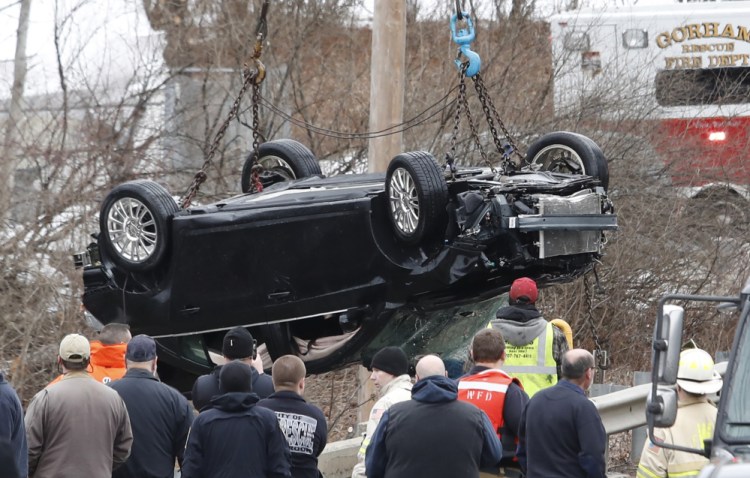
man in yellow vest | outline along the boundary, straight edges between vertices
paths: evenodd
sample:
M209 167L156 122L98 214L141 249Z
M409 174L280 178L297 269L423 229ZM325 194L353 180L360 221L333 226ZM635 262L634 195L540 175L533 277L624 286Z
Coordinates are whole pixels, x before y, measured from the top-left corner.
M526 393L531 397L539 390L556 384L561 375L562 357L569 347L563 332L545 319L535 306L538 295L538 289L535 281L527 277L523 277L514 281L509 292L509 305L498 310L495 319L491 321L490 326L501 332L506 342L506 359L503 369L512 376L520 380Z
M722 386L722 381L719 375L714 369L714 361L708 353L700 349L687 349L681 353L676 387L678 394L678 412L674 425L669 428L654 428L654 437L657 443L646 440L637 471L637 478L666 478L670 477L689 478L697 477L701 469L708 463L708 459L701 455L663 448L659 445L663 443L698 449L704 449L704 440L712 438L717 414L717 409L705 395L718 393Z

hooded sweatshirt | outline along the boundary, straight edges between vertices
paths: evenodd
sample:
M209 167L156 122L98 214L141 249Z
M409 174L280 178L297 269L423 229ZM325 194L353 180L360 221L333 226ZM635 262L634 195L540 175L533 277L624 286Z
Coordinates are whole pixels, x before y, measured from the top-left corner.
M367 478L410 478L416 476L428 476L433 478L478 477L480 469L498 468L502 455L500 443L487 416L478 408L471 404L457 400L457 384L445 376L429 376L418 381L413 387L411 400L394 404L383 416L376 430L366 456Z
M216 397L211 400L212 407L204 411L195 418L188 438L183 461L182 478L232 478L242 476L251 476L255 478L291 478L291 457L288 445L279 425L275 413L269 409L257 406L258 398L254 393L232 392Z

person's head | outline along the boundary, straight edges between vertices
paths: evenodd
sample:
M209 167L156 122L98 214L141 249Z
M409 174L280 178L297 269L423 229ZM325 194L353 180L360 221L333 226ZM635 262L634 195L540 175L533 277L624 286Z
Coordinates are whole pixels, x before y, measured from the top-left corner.
M495 329L489 328L485 328L476 333L472 341L470 352L474 363L494 367L502 363L505 359L505 342L502 333Z
M584 390L588 390L593 382L594 376L594 368L595 364L593 355L585 349L570 349L563 356L561 368L561 373L563 378L578 385Z
M219 388L222 393L239 392L252 392L252 371L251 366L241 361L234 360L222 365L219 376Z
M128 342L126 350L126 365L128 369L135 368L148 369L151 373L155 373L157 360L156 345L154 339L147 335L140 334L134 337Z
M388 346L378 351L373 357L370 364L371 375L370 378L375 383L376 387L381 388L385 386L397 377L408 373L408 359L406 355L400 347L392 346Z
M103 345L127 344L132 338L129 326L127 324L115 323L106 324L98 333L97 338Z
M447 376L444 362L440 357L431 354L423 357L419 360L416 366L416 380L418 381L431 376Z
M677 377L677 385L678 389L689 395L698 396L717 393L722 388L723 382L720 375L714 369L714 362L710 354L701 349L694 348L685 350L681 352Z
M222 355L228 360L234 360L251 361L255 358L257 353L255 340L247 329L243 327L236 327L229 330L224 337L222 347Z
M527 277L523 277L518 279L517 279L512 283L509 294L509 302L512 304L535 304L538 297L538 289L535 281Z
M306 374L306 368L304 363L299 357L292 355L285 355L276 360L273 364L272 369L272 378L275 390L279 391L283 390L290 391L300 394L304 391L305 378Z
M90 343L83 335L77 334L69 334L64 337L61 342L59 348L58 363L62 365L64 371L69 371L86 370L90 360Z

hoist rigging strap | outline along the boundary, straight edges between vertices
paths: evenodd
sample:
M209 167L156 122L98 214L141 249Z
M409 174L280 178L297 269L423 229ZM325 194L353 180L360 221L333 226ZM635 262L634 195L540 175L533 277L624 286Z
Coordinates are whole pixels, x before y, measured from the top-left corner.
M252 101L253 119L253 145L255 153L254 162L257 162L257 152L261 142L262 136L259 130L259 119L260 85L265 77L265 67L260 60L267 31L267 23L266 19L270 0L265 0L262 6L260 17L256 27L255 42L251 59L254 67L252 71L246 63L243 69L243 84L225 120L216 133L210 147L203 165L195 175L192 182L180 202L180 208L184 209L190 206L201 185L207 178L207 171L217 150L220 146L231 121L237 118L242 98L251 84L253 89ZM262 188L256 166L253 166L251 181L256 191L261 192Z

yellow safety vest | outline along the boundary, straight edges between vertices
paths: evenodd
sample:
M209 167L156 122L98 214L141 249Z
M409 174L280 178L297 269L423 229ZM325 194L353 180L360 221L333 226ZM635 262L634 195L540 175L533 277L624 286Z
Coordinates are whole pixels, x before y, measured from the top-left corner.
M553 385L557 383L557 369L553 354L554 327L551 323L547 323L545 330L530 343L522 346L514 346L506 343L506 359L502 369L512 376L520 380L524 389L530 397L540 390Z

